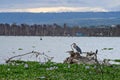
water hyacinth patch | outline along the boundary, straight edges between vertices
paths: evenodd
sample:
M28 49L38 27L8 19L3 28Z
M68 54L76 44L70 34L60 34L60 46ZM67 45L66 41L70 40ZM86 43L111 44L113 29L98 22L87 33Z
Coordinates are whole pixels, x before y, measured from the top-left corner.
M115 59L117 60L113 60L116 62L120 62L120 59Z
M76 64L65 64L61 63L47 62L43 65L38 62L33 62L29 61L25 62L21 61L16 61L16 64L20 63L18 64L20 65L15 66L17 65L13 65L1 64L0 67L0 80L119 80L120 78L120 65L107 66L101 65L95 65L79 64L80 65Z
M18 48L18 50L24 50L22 48Z
M10 71L10 68L6 69L9 71Z
M113 50L113 48L104 48L101 50Z

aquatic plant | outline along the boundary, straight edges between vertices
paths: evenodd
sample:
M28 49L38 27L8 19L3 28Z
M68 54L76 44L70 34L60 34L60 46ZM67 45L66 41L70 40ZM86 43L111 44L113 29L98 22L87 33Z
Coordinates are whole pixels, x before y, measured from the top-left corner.
M113 50L113 48L104 48L101 50Z
M18 48L18 50L24 50L22 48Z
M20 65L12 65L11 63L7 64L1 64L0 67L0 80L119 80L120 78L120 65L104 66L106 65L96 65L80 64L67 64L51 62L47 62L44 64L40 64L39 62L29 61L17 61L19 60L13 62ZM27 69L26 67L27 65Z

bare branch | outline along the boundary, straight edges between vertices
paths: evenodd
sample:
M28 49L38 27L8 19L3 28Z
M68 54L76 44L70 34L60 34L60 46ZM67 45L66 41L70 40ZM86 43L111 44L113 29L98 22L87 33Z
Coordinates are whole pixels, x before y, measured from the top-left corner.
M19 57L31 54L35 54L36 58L37 57L40 55L45 55L43 56L47 57L48 60L52 60L53 58L54 57L50 57L44 53L42 53L35 51L31 51L33 52L30 52L23 54L10 57L7 61L6 59L6 63L8 63L13 59L17 57Z

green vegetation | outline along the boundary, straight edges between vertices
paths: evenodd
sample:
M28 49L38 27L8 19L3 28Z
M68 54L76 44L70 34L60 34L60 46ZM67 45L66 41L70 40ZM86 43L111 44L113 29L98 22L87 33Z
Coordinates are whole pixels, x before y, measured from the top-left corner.
M18 50L24 50L22 48L18 48Z
M44 63L34 62L16 61L12 61L11 63L7 64L1 64L0 67L0 80L119 80L120 78L120 65L105 66L101 65L102 66L98 65L94 65L78 64L80 65L76 64L66 64L50 62Z
M120 62L120 59L115 59L117 60L113 60L116 62Z
M113 48L104 48L101 50L113 50Z

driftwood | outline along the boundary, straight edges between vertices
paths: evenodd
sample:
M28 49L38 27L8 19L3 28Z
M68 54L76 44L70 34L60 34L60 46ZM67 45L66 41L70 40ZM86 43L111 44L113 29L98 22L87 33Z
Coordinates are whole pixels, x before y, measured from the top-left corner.
M6 59L6 63L8 63L12 61L12 59L16 58L17 57L25 56L26 55L33 54L37 57L36 58L40 55L44 55L49 61L53 59L53 57L50 57L44 53L42 53L35 51L31 51L33 52L30 52L23 54L10 57L7 61Z
M102 62L98 61L97 56L98 50L95 51L97 52L82 52L87 54L85 55L87 56L82 56L77 52L72 51L68 51L66 52L70 54L70 56L65 59L64 62L64 63L75 64L73 63L78 64L91 64L104 65L110 66L112 65L108 62L111 60L107 59L104 59Z
M99 61L97 59L97 54L98 50L95 51L97 52L85 52L88 54L85 56L81 56L78 52L70 51L66 51L71 55L65 59L64 62L64 63L68 63L73 64L73 63L80 64L84 63L85 64L99 64Z

